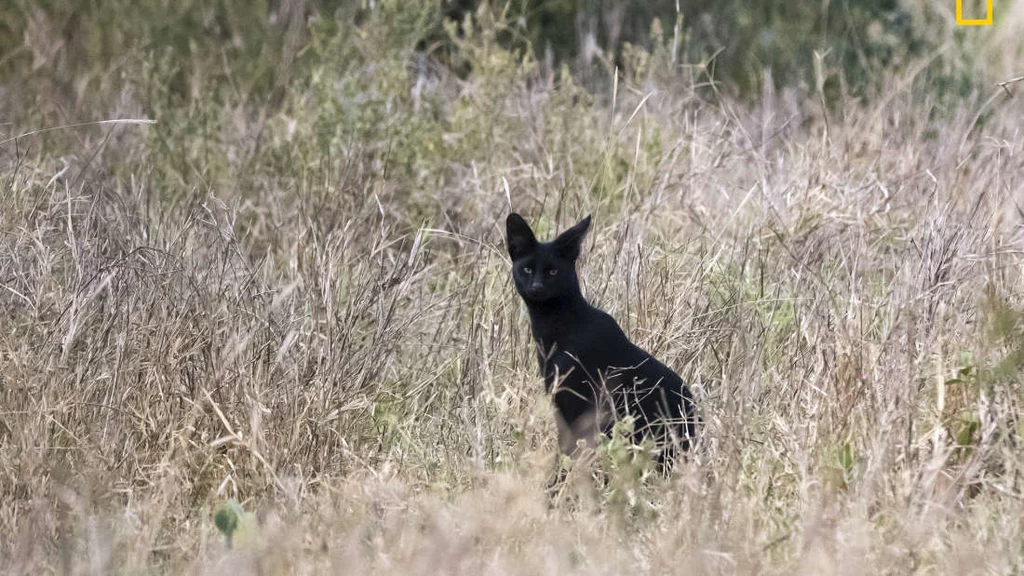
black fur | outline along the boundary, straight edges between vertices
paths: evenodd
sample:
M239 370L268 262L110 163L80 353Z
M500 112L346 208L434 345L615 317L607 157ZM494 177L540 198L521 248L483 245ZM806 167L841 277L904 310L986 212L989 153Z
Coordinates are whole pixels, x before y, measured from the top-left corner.
M616 418L629 414L636 418L634 441L638 443L644 435L653 436L660 446L659 461L664 467L670 465L678 448L687 450L696 432L696 417L691 393L677 374L631 342L611 316L589 304L582 295L576 270L576 263L583 239L591 223L589 216L550 242L539 242L521 216L512 212L506 220L507 244L513 267L512 273L516 289L527 305L541 370L547 391L552 393L559 425L559 442L562 453L573 454L578 440L593 442L598 432L608 433Z

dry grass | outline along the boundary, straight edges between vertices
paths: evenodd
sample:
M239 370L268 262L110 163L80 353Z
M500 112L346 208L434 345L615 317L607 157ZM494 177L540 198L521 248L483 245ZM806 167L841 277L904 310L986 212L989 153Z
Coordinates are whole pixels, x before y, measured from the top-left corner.
M817 96L767 95L757 106L738 106L680 80L622 82L612 103L564 83L542 83L535 68L483 48L470 81L404 65L408 51L376 63L352 57L380 47L359 39L323 50L355 61L275 103L249 101L244 85L218 101L193 97L173 110L147 100L147 79L116 88L117 99L76 101L102 117L155 118L153 126L95 126L36 135L3 144L0 232L0 572L67 572L476 574L765 573L1016 573L1024 570L1024 447L1021 315L1024 305L1024 101L992 90L941 104L901 72L875 103L840 103L824 120ZM510 203L549 233L588 212L596 217L581 269L587 296L618 318L632 338L674 367L693 385L705 423L700 448L667 479L655 478L614 441L604 453L608 485L581 483L568 497L550 502L543 492L555 448L553 419L532 356L524 311L510 281L499 228ZM211 511L230 497L254 513L230 550L212 523ZM10 118L33 118L23 93L11 86ZM324 123L340 117L342 127L324 137Z

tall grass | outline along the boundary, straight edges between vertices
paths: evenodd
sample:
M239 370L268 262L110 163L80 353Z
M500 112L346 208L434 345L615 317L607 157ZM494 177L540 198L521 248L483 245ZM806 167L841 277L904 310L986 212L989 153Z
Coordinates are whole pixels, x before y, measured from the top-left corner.
M274 23L225 3L142 18L154 2L122 5L124 19L102 36L94 26L116 3L69 17L19 1L9 11L31 26L0 82L4 140L39 129L116 118L153 119L155 124L95 124L26 135L2 144L0 229L0 571L243 573L795 573L1016 572L1024 570L1022 393L1024 282L1024 105L989 80L1011 78L1021 52L978 40L971 48L996 57L970 60L957 44L919 66L894 70L875 99L768 89L755 104L731 101L714 88L712 70L644 52L600 95L500 44L501 14L482 13L454 52L473 73L462 79L416 48L415 37L433 25L430 3L375 2L375 9L319 16L286 2ZM525 213L545 236L591 212L596 222L580 267L586 296L617 317L631 338L683 374L695 392L705 424L700 445L666 480L657 477L636 450L613 438L601 452L608 483L579 481L559 499L544 495L555 450L554 419L535 366L525 313L512 287L499 224L510 207ZM969 66L982 81L951 104L927 78L931 66ZM233 497L249 512L229 548L213 524L212 511ZM1019 35L1023 23L1010 6L992 38ZM178 17L225 38L183 32ZM231 25L252 18L265 28Z

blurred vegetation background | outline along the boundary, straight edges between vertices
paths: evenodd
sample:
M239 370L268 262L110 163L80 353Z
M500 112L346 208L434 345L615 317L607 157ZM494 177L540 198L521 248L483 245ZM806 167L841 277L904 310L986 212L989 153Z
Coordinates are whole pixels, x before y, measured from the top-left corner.
M23 93L55 93L63 105L74 105L85 93L118 83L118 74L142 72L146 78L163 83L167 98L195 96L205 83L217 87L216 78L202 78L211 67L245 80L245 87L254 97L281 98L277 93L291 82L305 82L320 56L313 41L331 34L385 33L378 40L390 49L411 49L456 71L470 73L459 40L486 21L495 21L496 42L522 56L528 53L550 68L564 63L592 84L609 80L614 69L637 73L639 54L660 55L676 66L706 65L722 91L748 98L758 97L766 86L814 88L823 71L816 69L815 54L819 55L828 71L825 79L859 95L869 95L882 70L968 42L970 50L957 51L932 73L944 77L957 97L975 82L987 82L963 62L982 55L972 49L999 40L983 31L952 27L955 1L905 2L898 0L536 0L297 0L241 1L106 0L102 2L47 0L9 0L0 28L0 73L18 82ZM964 0L967 15L984 13L984 0ZM1015 5L997 6L996 20L1008 18ZM82 77L84 69L103 69L106 74Z
M282 142L311 133L322 152L343 143L387 142L387 157L419 186L445 179L436 160L466 161L497 152L495 141L483 148L472 138L454 138L476 113L458 113L468 105L465 80L496 90L539 83L567 86L574 106L613 100L618 80L633 90L666 89L688 94L695 102L730 102L746 107L776 103L802 123L822 120L829 109L841 111L882 99L896 78L940 116L962 103L980 103L992 93L994 82L1012 77L1022 52L1012 33L1022 16L1011 3L997 8L996 20L1015 20L991 30L953 26L954 1L828 0L809 2L789 0L513 0L268 0L107 0L100 2L53 0L7 0L0 28L0 108L8 137L42 127L118 117L160 118L162 126L152 145L174 161L168 164L185 183L201 172L211 185L221 177L245 181L252 163L264 159ZM246 164L228 156L224 128L226 107L236 114ZM34 143L73 142L71 133L57 131L41 135ZM984 9L982 0L965 0L968 12Z

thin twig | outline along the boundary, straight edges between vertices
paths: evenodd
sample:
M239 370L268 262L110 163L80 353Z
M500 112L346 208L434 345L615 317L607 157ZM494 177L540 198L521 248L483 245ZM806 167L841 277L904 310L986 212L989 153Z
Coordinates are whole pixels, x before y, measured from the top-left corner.
M4 145L16 141L21 138L42 133L59 130L73 128L98 125L133 124L140 125L146 125L157 124L156 120L148 119L113 119L109 120L70 124L40 129L27 132L4 140L0 140L0 145Z
M996 84L1000 87L1006 92L1009 97L1013 98L1013 93L1009 90L1008 86L1015 83L1019 82L1024 81L1024 76L1019 76L1003 82Z

